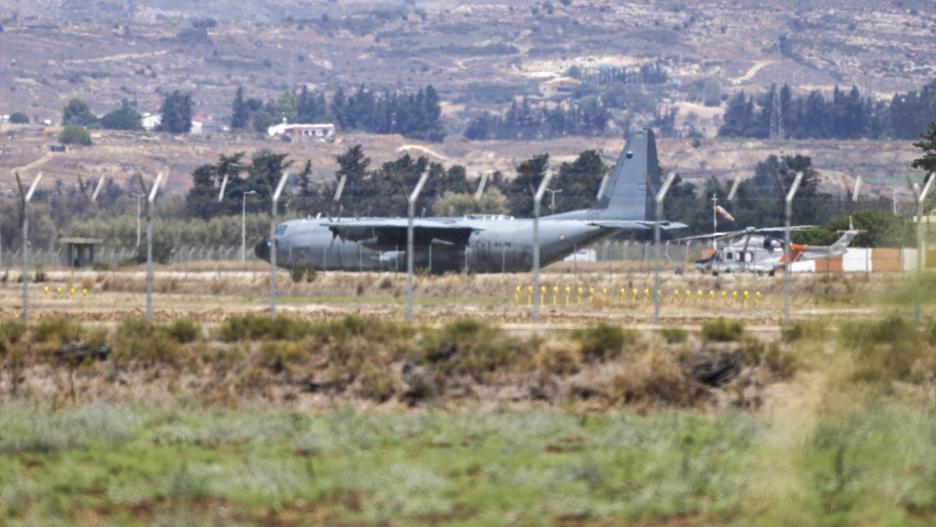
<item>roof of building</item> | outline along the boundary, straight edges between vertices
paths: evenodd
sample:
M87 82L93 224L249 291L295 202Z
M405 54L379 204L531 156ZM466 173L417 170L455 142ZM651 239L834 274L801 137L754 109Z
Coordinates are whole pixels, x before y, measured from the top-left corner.
M82 237L63 237L59 239L59 244L89 245L96 245L103 244L103 239Z

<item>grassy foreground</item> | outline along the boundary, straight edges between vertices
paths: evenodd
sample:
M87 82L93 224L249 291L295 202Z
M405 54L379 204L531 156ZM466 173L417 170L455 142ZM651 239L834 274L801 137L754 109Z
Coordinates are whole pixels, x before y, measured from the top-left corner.
M733 320L712 320L697 334L676 327L646 334L604 324L543 336L516 337L477 321L461 321L438 327L413 327L355 317L314 324L289 318L233 317L211 331L185 320L163 325L128 319L112 329L50 318L31 325L0 320L0 525L479 525L659 525L921 526L936 525L936 323L920 328L896 316L876 321L804 321L784 330L779 338L766 343ZM741 371L725 384L704 385L686 372L704 356L734 359ZM65 345L111 345L109 360L73 364L57 355Z
M673 411L648 416L575 414L558 410L355 413L344 409L316 416L269 410L216 411L181 407L164 410L96 403L54 412L26 404L12 404L0 409L0 511L5 525L545 525L568 524L623 525L931 525L936 516L936 421L932 411L883 404L826 418L800 442L778 442L769 420L739 412L709 417Z

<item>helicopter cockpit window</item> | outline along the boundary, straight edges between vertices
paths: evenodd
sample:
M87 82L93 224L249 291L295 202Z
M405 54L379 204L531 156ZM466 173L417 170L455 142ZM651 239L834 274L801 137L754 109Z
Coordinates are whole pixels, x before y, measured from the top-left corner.
M286 224L280 224L276 229L276 236L283 236L285 233L287 229L288 225Z
M731 252L727 252L726 257L727 255L727 260L732 261L733 259L733 253Z

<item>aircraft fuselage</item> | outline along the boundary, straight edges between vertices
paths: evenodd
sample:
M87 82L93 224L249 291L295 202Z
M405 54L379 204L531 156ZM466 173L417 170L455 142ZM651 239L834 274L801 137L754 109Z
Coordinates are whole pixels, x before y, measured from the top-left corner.
M322 270L366 271L406 271L406 239L379 241L377 237L359 241L350 241L334 235L326 225L332 221L322 218L314 219L290 220L279 225L276 238L277 265L286 269L299 268ZM438 240L418 245L414 251L414 264L417 269L429 269L434 273L469 271L481 273L530 271L532 267L533 241L533 220L498 217L458 219L459 224L476 228L464 247ZM578 249L610 236L614 231L591 225L582 220L550 219L546 217L539 221L541 255L540 262L543 267L566 257ZM257 256L265 260L269 260L269 244L262 241L255 249ZM352 226L357 219L341 219Z

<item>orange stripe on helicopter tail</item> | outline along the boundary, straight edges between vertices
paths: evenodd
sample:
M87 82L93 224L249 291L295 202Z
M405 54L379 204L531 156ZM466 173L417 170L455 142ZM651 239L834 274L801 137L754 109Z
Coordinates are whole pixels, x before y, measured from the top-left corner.
M791 243L790 247L791 251L791 262L797 262L803 253L809 246L805 244L801 244ZM785 255L780 256L780 262L781 264L785 263Z

